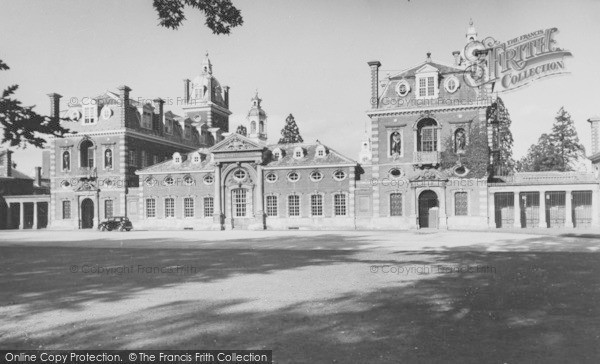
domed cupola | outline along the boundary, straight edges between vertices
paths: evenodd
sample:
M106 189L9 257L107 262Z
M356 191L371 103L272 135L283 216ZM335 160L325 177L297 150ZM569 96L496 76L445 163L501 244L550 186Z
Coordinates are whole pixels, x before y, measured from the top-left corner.
M267 137L266 130L266 122L267 116L265 111L261 107L262 98L261 100L258 95L258 90L255 95L251 100L251 108L248 113L248 119L250 127L249 136L250 138L266 142Z

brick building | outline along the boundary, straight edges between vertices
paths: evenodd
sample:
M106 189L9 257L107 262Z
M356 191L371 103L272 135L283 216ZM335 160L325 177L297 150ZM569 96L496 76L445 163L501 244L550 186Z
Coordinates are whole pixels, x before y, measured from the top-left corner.
M48 155L51 193L48 197L50 226L54 228L93 228L103 219L113 216L128 216L136 229L323 229L504 228L600 226L600 186L598 176L600 162L600 118L591 118L593 153L591 158L597 173L571 172L518 173L494 176L501 151L499 147L500 125L491 115L496 99L489 84L473 82L482 75L472 72L474 60L460 51L454 51L448 63L434 61L429 52L422 63L381 77L379 61L369 62L371 101L367 116L370 122L369 132L361 146L358 163L322 143L268 144L266 132L267 115L257 94L252 98L247 116L249 125L248 136L229 132L229 88L218 83L207 55L201 66L201 74L192 80L185 79L180 116L171 111L164 111L164 101L159 98L148 104L131 98L127 85L60 110L60 95L50 94L52 115L70 118L64 125L76 133L52 140ZM465 45L477 40L477 33L472 24L467 30Z
M207 56L202 65L202 72L192 81L185 79L182 100L183 116L164 110L164 100L157 98L150 104L131 98L129 86L120 86L117 93L108 91L96 97L81 99L79 103L60 111L60 94L50 94L52 115L70 119L62 124L73 132L62 138L53 138L50 147L51 200L50 205L50 225L55 228L93 228L103 219L113 216L126 216L137 212L137 195L129 202L129 192L138 186L137 170L170 159L174 152L185 153L210 146L222 139L221 132L228 132L228 116L232 113L228 110L229 88L221 86L212 73L212 65Z

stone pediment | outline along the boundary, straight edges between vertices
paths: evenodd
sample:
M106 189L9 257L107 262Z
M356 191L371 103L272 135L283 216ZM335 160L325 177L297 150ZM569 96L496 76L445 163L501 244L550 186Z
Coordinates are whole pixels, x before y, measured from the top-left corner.
M448 181L448 176L444 172L434 169L426 169L424 170L417 170L410 178L410 182L431 181Z
M97 185L95 180L89 179L81 179L75 187L74 190L76 192L93 191L97 191L98 189Z
M439 72L439 70L431 65L430 64L426 64L420 68L415 72L416 74L425 73L435 73Z
M264 149L265 147L253 141L248 138L238 134L234 133L223 140L211 148L210 147L210 152L214 153L217 152L225 152L248 151L255 151Z

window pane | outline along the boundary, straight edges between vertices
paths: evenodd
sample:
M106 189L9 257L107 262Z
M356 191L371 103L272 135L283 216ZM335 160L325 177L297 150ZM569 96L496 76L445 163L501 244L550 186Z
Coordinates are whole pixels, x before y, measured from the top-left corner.
M193 217L194 215L194 202L193 198L189 198L189 197L184 199L184 217Z
M311 215L314 216L322 216L323 214L323 196L321 195L311 195Z
M300 203L299 196L297 195L292 195L288 196L288 210L289 216L300 216Z
M232 195L234 206L234 211L235 217L245 217L246 215L246 203L247 205L246 190L244 189L236 189L232 191Z
M267 196L266 200L267 202L267 216L276 216L278 215L277 202L277 196Z
M109 218L113 217L113 200L105 200L105 218Z
M151 218L152 218L156 216L156 207L155 200L153 199L146 199L146 217Z
M468 198L467 192L457 192L455 195L455 215L458 216L464 216L468 215L468 201L467 196Z
M213 197L205 197L204 200L204 217L212 217L214 213L214 210Z
M170 217L174 217L174 199L172 198L166 198L165 201L165 216L166 218Z
M390 216L402 216L402 194L400 193L394 193L390 194Z
M345 216L346 214L346 196L343 194L335 194L334 197L334 208L335 216Z
M70 201L64 201L62 202L63 212L63 219L70 219L71 217L71 208Z

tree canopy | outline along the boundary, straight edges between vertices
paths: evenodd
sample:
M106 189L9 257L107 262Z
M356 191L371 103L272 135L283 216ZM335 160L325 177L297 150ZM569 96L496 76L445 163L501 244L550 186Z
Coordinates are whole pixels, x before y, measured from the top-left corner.
M486 112L486 118L491 125L496 125L495 131L493 139L494 159L493 161L495 174L504 175L514 172L515 162L513 158L513 153L512 149L514 141L511 129L512 119L511 121L510 115L502 99L499 96L488 108Z
M487 133L485 128L476 123L472 123L475 124L467 131L466 144L464 150L460 151L456 151L454 136L450 135L442 142L444 146L441 155L441 166L443 170L453 170L460 165L469 171L464 177L481 178L485 177L489 170L489 149L487 139Z
M231 29L243 24L243 20L240 10L235 7L230 0L154 0L153 5L157 12L159 17L159 24L164 27L172 29L178 29L182 24L185 19L184 11L185 5L198 10L204 14L206 18L206 26L215 34L230 34Z
M3 134L1 144L7 143L11 146L16 147L25 147L32 144L36 147L43 147L46 142L43 136L61 136L69 131L60 125L60 119L40 115L33 110L34 106L25 107L19 100L12 98L19 85L12 85L2 91L0 102L0 122ZM9 69L7 64L0 60L0 71Z
M247 136L247 128L243 125L239 124L236 130L236 133L245 136Z
M304 141L300 134L299 129L292 114L290 114L286 119L286 123L284 127L281 131L282 136L279 141L280 144L301 143Z
M537 144L533 144L528 150L527 154L517 163L517 170L525 172L534 171L570 171L574 170L574 164L580 156L585 154L585 150L579 139L570 115L562 106L556 116L551 132L542 134L538 140Z

